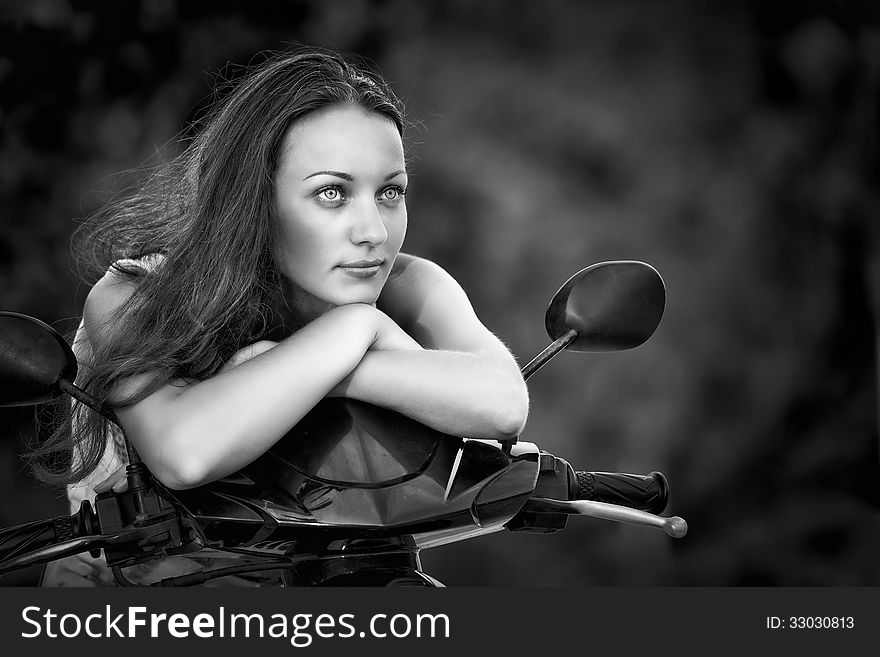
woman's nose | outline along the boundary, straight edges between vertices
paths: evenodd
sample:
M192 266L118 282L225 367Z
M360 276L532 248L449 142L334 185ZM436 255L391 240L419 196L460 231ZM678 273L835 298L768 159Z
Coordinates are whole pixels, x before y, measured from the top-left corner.
M368 243L375 246L379 246L385 242L388 236L387 230L380 209L374 201L362 203L362 207L357 208L351 231L351 241L356 244Z

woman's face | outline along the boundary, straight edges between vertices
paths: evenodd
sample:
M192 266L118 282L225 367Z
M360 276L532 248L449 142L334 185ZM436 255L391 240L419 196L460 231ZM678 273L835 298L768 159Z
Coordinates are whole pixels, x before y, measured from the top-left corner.
M338 305L376 302L403 242L407 223L404 195L407 183L402 142L395 125L390 119L358 107L345 105L328 108L306 116L294 124L285 136L275 182L275 210L280 229L279 260L292 288L292 300L303 313L316 315Z

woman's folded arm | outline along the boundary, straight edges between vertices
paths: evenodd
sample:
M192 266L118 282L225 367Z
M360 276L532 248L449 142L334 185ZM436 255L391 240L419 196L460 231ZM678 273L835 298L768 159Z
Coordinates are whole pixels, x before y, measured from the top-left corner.
M235 367L226 368L215 376L200 382L172 381L138 402L117 408L117 415L128 437L155 476L172 489L193 487L226 475L249 463L264 452L282 436L355 367L374 343L382 341L381 332L386 331L376 308L362 304L353 304L333 309L279 343ZM84 328L90 342L105 340L111 331L114 314L131 289L123 283L103 280L89 294L84 313ZM147 373L121 381L111 392L111 400L129 397L147 383L151 375Z
M333 392L397 410L441 431L475 438L502 439L518 435L524 427L528 412L528 392L515 359L501 342L478 319L466 294L455 280L439 266L422 258L401 254L379 301L379 306L400 324L424 350L372 348Z
M437 430L455 435L494 440L510 438L520 434L525 424L528 411L528 394L524 383L515 364L490 353L455 352L446 350L390 351L370 350L333 393L397 410Z

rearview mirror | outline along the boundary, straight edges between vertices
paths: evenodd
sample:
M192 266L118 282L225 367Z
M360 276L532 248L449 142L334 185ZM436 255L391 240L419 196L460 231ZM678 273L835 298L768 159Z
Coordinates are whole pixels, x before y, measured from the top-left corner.
M603 352L629 349L641 345L654 333L663 315L666 297L665 286L659 273L651 266L641 261L609 261L595 264L581 270L568 279L553 297L545 315L545 327L553 342L522 369L522 376L527 379L563 349L582 352Z
M663 315L666 296L664 283L656 269L641 261L610 261L591 265L572 276L553 297L545 316L545 325L551 340L557 340L573 329L578 335L565 347L570 350L584 352L603 352L629 349L641 345L654 333Z
M50 326L39 320L19 313L0 311L0 406L25 406L47 402L61 395L63 382L70 384L75 380L77 372L77 362L73 351L61 335Z

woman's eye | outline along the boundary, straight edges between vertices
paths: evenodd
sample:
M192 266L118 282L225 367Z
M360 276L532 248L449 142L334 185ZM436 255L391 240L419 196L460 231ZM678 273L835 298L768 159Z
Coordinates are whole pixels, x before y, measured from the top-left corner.
M387 188L380 193L380 200L389 203L395 203L400 201L405 194L405 189L396 186Z
M332 186L334 187L327 187L322 189L317 192L316 197L320 202L326 205L335 206L341 204L344 200L343 192L338 187Z

